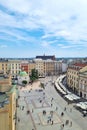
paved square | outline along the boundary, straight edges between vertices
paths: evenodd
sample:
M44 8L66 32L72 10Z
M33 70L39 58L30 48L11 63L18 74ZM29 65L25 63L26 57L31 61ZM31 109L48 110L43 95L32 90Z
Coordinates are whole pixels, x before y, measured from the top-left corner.
M32 100L32 105L33 103L34 108L41 108L50 107L49 103L45 100L39 99L35 100Z
M48 110L48 112L45 113L47 114L43 114L43 111L42 113L38 113L40 120L41 124L44 125L51 125L53 122L53 124L57 124L62 122L57 113L55 112L54 111L52 115L50 110L49 112Z
M17 121L17 126L16 124L17 130L30 130L34 129L35 130L60 130L62 129L62 125L64 125L64 130L87 130L87 117L84 118L81 114L81 113L76 110L73 106L75 104L71 104L67 105L67 103L56 91L54 87L55 86L52 86L51 82L48 82L48 83L43 91L44 92L40 92L35 90L31 90L30 93L26 88L22 91L19 87L19 93L20 97L18 101L19 106L17 109L17 119L20 118L20 122ZM64 116L61 117L61 113L64 112ZM66 126L66 120L69 120L69 122ZM64 110L65 106L67 108L65 112ZM24 105L24 110L22 110L22 108ZM70 112L70 110L72 107L72 112ZM27 114L27 112L28 111L31 113ZM53 114L52 116L52 112L53 110ZM72 121L72 126L71 124ZM35 86L36 88L36 85Z

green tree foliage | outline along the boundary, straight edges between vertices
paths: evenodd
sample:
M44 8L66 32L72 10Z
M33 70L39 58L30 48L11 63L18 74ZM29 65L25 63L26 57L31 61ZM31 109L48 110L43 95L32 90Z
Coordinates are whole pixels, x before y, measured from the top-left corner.
M38 79L38 71L36 69L32 69L31 73L30 80L33 82Z
M23 79L22 84L26 85L28 83L26 82L28 81L24 80Z

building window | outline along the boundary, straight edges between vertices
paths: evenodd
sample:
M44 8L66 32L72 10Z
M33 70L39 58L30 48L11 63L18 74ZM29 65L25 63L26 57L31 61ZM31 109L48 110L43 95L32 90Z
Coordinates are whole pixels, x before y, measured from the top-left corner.
M4 65L5 64L2 64L2 68Z
M86 86L84 84L84 91L86 91Z
M84 94L84 98L86 98L86 94Z
M80 85L80 89L82 89L82 82Z

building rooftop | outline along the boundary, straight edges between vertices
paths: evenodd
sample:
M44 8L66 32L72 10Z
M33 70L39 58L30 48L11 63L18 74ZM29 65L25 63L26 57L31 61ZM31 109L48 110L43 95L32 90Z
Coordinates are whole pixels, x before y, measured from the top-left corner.
M0 62L8 62L8 59L2 58L0 58Z
M9 99L6 93L0 93L0 108L4 107L4 105L9 104Z
M45 55L41 56L36 56L36 59L38 59L38 58L43 60L52 59L50 60L55 60L55 55L50 55L48 56Z
M12 92L16 91L16 85L15 85L11 86L11 88L6 92L0 92L0 108L4 107L4 105L9 104L9 94L14 93Z
M8 91L5 93L8 94L13 93L16 89L16 85L12 85Z
M87 78L87 71L83 72L79 72L79 75L82 77Z
M8 79L9 77L6 75L0 75L0 80Z
M26 76L29 75L25 72L27 71L21 71L19 74L19 76L23 76L21 77Z
M87 75L87 71L86 71L82 73L86 74L84 75Z
M1 104L4 100L5 101L6 98L7 100L7 95L5 93L3 94L0 93L0 102Z
M0 92L6 92L10 89L11 85L11 76L6 74L0 74Z
M77 63L69 65L69 68L75 70L79 70L85 67L86 65L87 67L87 64L83 63Z
M73 66L83 67L87 66L87 64L83 63L76 63L72 65L75 65Z

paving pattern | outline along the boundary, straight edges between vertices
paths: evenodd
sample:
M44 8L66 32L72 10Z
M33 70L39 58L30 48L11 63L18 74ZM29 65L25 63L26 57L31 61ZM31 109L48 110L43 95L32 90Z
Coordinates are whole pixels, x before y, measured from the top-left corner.
M45 83L46 81L46 85L45 90L41 91L41 92L34 90L28 91L30 90L24 90L23 88L23 91L19 89L19 91L20 97L18 101L19 107L17 108L17 130L55 130L87 130L87 126L86 121L87 121L87 117L85 118L82 117L81 113L76 110L73 106L75 104L72 104L68 105L66 101L57 93L54 87L51 83L52 82L48 82L49 78L44 81ZM19 117L20 119L20 121L18 121ZM66 106L66 111L65 109ZM83 122L83 126L82 124Z
M44 116L42 112L38 114L40 119L41 124L44 125L52 125L52 120L53 122L53 124L61 123L61 120L56 112L53 112L53 116L52 117L50 112L50 111L46 113L46 116L45 114Z

